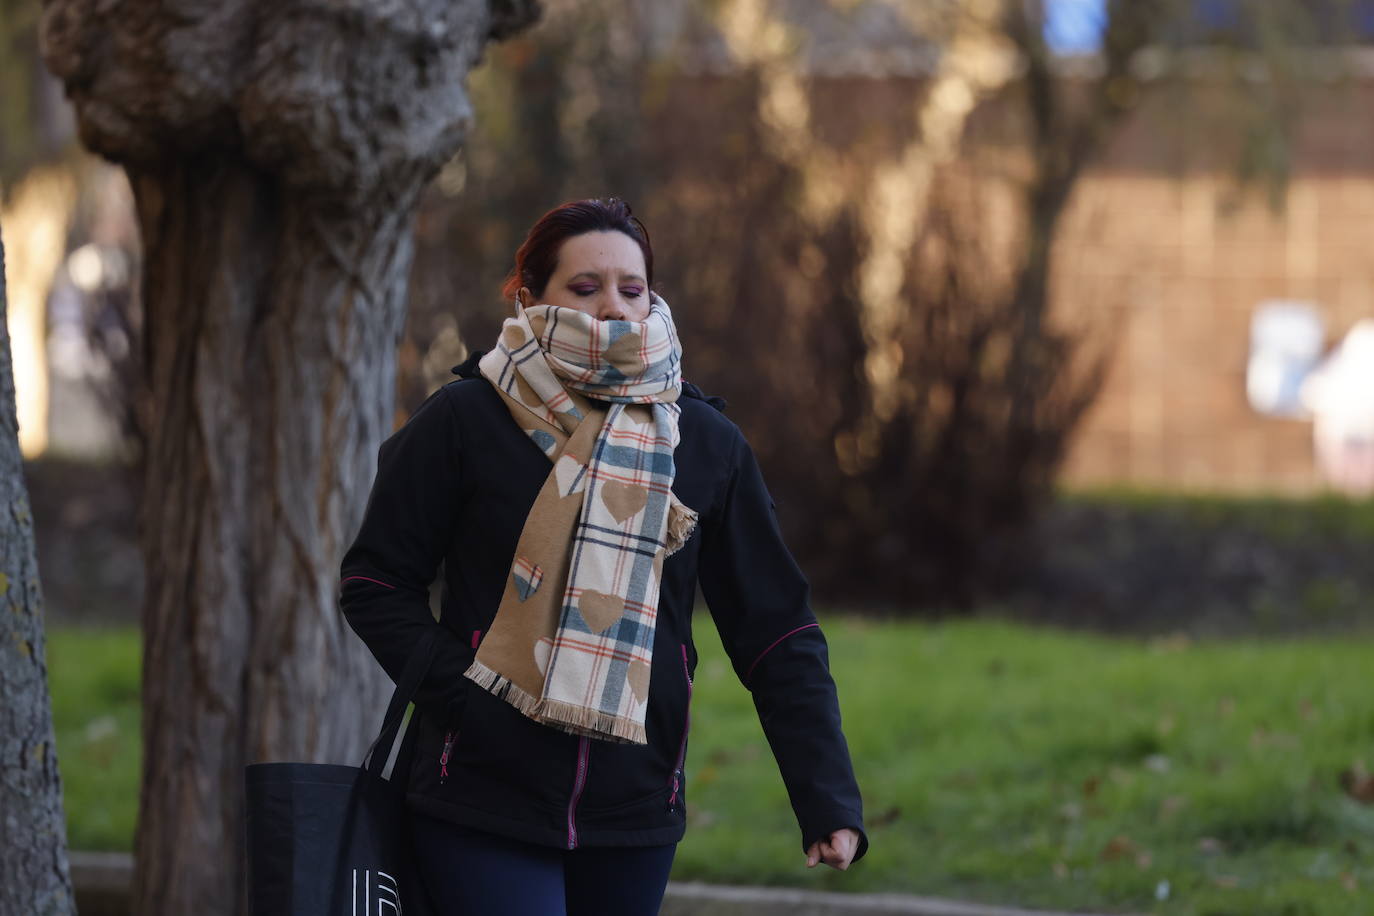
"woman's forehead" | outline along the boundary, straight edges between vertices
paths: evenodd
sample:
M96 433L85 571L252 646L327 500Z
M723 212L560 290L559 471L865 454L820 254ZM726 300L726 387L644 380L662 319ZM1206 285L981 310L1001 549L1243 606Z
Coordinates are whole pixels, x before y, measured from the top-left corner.
M566 240L560 248L559 255L558 272L573 275L590 272L597 275L610 276L637 275L641 280L646 267L643 254L638 244L628 236L618 231L599 231L579 234Z

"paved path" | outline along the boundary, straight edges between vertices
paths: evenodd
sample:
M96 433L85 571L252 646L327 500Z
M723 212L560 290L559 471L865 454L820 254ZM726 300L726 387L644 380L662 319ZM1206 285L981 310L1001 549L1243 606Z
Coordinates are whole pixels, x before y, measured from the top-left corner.
M913 916L1071 916L1060 912L982 905L935 898L893 894L848 894L759 887L730 887L688 882L670 882L660 916L874 916L878 914ZM72 852L69 856L80 916L128 916L128 901L132 880L132 855L122 853Z
M804 916L875 916L879 914L903 914L907 916L1071 916L1060 912L975 904L938 898L898 894L859 894L824 892L777 888L720 886L696 883L670 882L660 916Z

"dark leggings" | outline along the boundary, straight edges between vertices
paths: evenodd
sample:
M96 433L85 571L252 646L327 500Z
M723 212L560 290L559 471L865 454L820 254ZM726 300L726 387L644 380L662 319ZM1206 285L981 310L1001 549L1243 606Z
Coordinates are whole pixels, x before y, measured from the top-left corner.
M658 913L677 844L636 847L581 847L573 851L534 845L440 820L412 810L411 819L419 871L439 916L653 916Z

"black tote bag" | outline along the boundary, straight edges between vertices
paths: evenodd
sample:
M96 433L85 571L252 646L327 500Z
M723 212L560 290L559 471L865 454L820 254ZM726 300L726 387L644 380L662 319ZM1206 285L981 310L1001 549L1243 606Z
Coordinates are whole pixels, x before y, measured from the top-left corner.
M383 720L382 729L360 766L280 762L246 765L248 891L252 916L433 916L435 909L427 897L414 864L404 797L417 728L408 727L389 779L382 776L407 708L429 667L435 644L435 631L429 630L419 641L401 674Z

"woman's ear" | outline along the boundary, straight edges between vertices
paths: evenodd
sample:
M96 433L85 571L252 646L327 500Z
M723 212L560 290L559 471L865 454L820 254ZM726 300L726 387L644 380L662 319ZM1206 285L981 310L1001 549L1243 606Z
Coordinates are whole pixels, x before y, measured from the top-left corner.
M533 303L533 297L528 287L523 286L516 292L516 301L518 306L522 308L529 308Z

